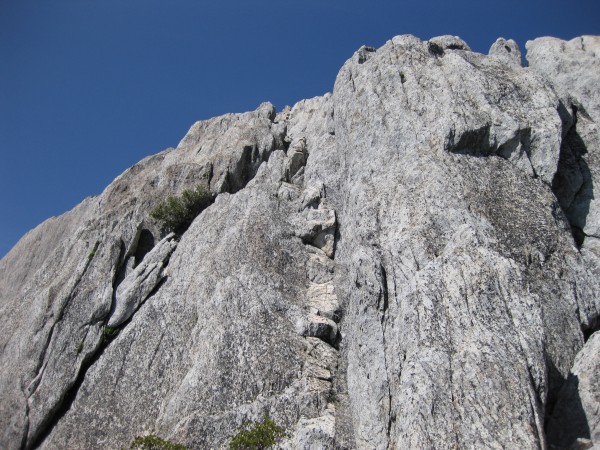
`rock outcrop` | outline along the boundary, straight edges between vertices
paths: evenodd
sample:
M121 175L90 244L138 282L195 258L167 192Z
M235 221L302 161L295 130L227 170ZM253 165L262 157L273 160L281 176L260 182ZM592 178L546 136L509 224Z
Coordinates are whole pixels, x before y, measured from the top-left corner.
M177 148L146 158L121 175L102 194L28 232L0 263L0 311L9 328L0 337L0 447L9 449L122 448L138 435L154 433L194 449L224 448L243 422L269 415L288 432L279 447L294 449L566 448L600 446L598 400L598 318L600 310L600 221L594 191L600 168L599 38L585 37L568 42L545 38L527 43L529 67L523 68L517 43L499 38L486 55L475 53L457 36L443 36L426 41L407 35L394 37L379 49L363 46L341 67L333 93L301 102L278 113L267 102L253 112L227 115L194 124ZM181 235L167 234L149 213L161 200L201 184L216 198Z
M594 191L600 180L600 37L584 36L567 42L551 38L540 38L526 44L531 68L543 75L561 98L561 103L573 119L566 122L559 163L553 183L554 191L571 225L575 239L591 276L597 279L600 275L600 204ZM556 449L577 445L581 448L600 448L600 387L597 374L600 368L599 334L593 332L600 328L598 314L581 323L585 338L591 337L578 356L566 382L561 389L556 405L548 419L549 441Z

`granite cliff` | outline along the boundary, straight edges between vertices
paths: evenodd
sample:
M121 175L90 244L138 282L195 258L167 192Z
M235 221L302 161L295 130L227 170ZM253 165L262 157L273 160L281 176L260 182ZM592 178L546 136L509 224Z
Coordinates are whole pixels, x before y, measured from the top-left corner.
M0 315L5 325L0 342L0 449L125 448L134 436L154 433L194 449L224 448L242 423L268 414L288 432L281 449L543 449L600 448L600 230L600 201L594 196L600 173L600 38L585 36L568 42L546 37L528 42L525 68L515 41L499 38L486 55L475 53L458 37L443 36L426 41L407 35L394 37L379 49L363 46L341 68L332 94L303 101L278 113L268 102L252 112L226 115L194 124L178 146L142 160L122 174L99 195L29 231L0 262ZM167 233L149 213L160 201L201 184L213 199L183 233ZM119 331L108 338L107 324Z

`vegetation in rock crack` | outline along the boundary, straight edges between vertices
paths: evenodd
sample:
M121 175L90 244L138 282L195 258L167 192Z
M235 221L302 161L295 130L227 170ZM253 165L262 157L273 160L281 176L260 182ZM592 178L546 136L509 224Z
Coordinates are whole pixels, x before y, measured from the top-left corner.
M118 335L119 331L117 328L108 326L103 326L102 331L102 338L104 342L109 342L115 338Z
M277 425L267 414L261 422L247 422L241 427L239 431L232 439L229 446L230 450L260 450L269 448L276 444L279 440L285 436L285 430Z
M84 347L84 341L82 340L77 347L76 351L78 355L79 354L80 354Z
M171 196L156 206L150 213L151 217L161 222L164 231L172 231L181 234L187 229L194 219L199 214L211 203L212 196L202 185L198 185L195 189L183 191L180 196Z
M164 440L153 434L142 437L138 436L133 439L129 448L131 449L146 450L187 450L186 447L181 445L172 443L166 440Z

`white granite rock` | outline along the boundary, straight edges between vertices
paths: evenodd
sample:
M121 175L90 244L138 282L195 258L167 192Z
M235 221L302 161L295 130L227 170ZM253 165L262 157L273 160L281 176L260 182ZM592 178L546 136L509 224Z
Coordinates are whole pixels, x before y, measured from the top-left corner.
M521 60L522 56L519 48L516 42L511 39L507 40L503 38L498 38L491 47L488 53L489 56L492 56L500 59L506 63L514 65L519 67L523 65Z
M594 193L594 188L600 181L600 37L584 36L567 42L553 38L540 38L527 43L527 57L531 70L542 75L547 80L560 96L564 109L574 117L566 128L561 161L555 181L557 196L571 223L581 234L580 239L585 246L586 237L600 238L600 201ZM600 252L595 254L600 258Z
M597 445L597 333L584 345L585 338L598 326L600 269L593 200L597 153L596 38L586 37L566 43L547 39L528 44L529 69L521 67L518 47L511 41L497 40L488 56L475 53L459 37L443 36L426 41L406 35L394 37L379 49L362 46L339 71L333 93L303 101L278 113L268 102L248 114L230 114L194 124L178 146L142 160L111 183L102 194L30 231L0 263L0 314L10 326L0 338L0 448L126 448L135 436L153 433L193 449L225 448L240 425L268 415L288 431L279 449L536 448ZM203 184L216 198L181 236L165 235L149 212L163 199ZM581 399L577 427L567 420L576 398ZM589 199L588 213L579 207Z
M544 414L547 402L553 401L583 341L580 324L598 316L597 280L589 276L550 187L558 164L563 126L556 94L539 76L516 65L467 51L445 50L442 46L400 35L365 59L349 58L336 79L334 98L336 148L342 162L341 191L345 193L342 204L336 207L340 233L335 259L345 270L335 289L342 305L341 340L354 435L356 448L545 448Z
M531 69L544 77L560 96L565 115L570 114L573 118L565 124L559 164L553 187L559 201L573 229L576 240L587 266L588 276L598 279L600 275L600 205L596 191L600 181L600 65L600 37L584 36L566 42L555 38L541 38L527 43L527 57ZM600 448L600 386L597 375L600 367L599 335L594 333L579 354L554 406L550 407L548 413L548 435L551 448ZM600 327L599 314L593 314L581 322L584 333L588 335Z

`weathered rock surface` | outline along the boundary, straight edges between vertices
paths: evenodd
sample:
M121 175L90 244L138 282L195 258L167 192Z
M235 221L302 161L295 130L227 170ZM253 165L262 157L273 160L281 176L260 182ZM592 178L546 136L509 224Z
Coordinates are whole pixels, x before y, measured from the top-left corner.
M565 111L573 116L571 122L566 120L559 164L553 183L554 191L573 229L573 233L591 276L598 279L600 275L600 204L597 198L596 188L600 182L600 71L600 37L583 36L567 42L552 38L541 38L527 43L527 55L531 69L543 75L560 97ZM592 335L579 354L565 384L561 390L556 404L548 418L548 437L551 448L593 448L600 448L600 388L597 375L600 369L600 337L598 333L591 334L600 327L598 314L581 323L585 336Z
M549 440L558 448L570 448L579 440L588 440L596 444L593 448L600 448L600 379L598 375L600 371L600 332L596 332L591 337L577 357L568 379L563 387L548 426Z
M108 320L107 326L112 327L117 327L121 325L133 315L136 310L148 297L165 277L164 270L169 260L170 256L177 246L177 242L173 233L171 233L162 240L153 248L139 264L118 286L115 293L115 309Z
M574 119L566 122L562 156L555 180L557 196L571 224L577 229L579 243L596 255L600 257L600 200L594 196L594 188L600 181L600 129L598 124L600 120L600 37L585 36L566 42L552 38L541 38L527 43L528 52L527 56L531 68L545 77L557 92L566 110L563 114L571 114Z
M522 56L519 48L515 41L511 39L507 40L503 38L498 38L489 50L488 55L494 57L501 59L508 64L516 65L517 66L521 66L521 60Z
M520 52L514 41L497 40L488 56L475 53L459 37L443 36L424 42L412 36L397 36L378 49L362 46L339 71L333 94L302 101L277 113L270 103L244 114L231 114L194 124L178 147L144 159L115 180L102 194L29 232L0 263L0 313L11 328L0 337L0 448L126 448L134 436L154 433L194 449L224 448L242 423L269 415L288 430L281 449L534 448L598 445L598 333L583 343L596 328L600 306L594 196L598 151L597 39L585 37L568 43L545 39L528 44L529 69L521 67ZM160 200L201 183L217 197L181 236L164 235L149 213ZM106 326L119 328L118 336L108 336Z
M595 279L585 276L585 263L575 248L566 223L549 185L557 167L562 134L558 97L536 74L498 60L462 50L436 48L409 35L394 38L363 63L358 57L349 60L338 75L334 95L336 146L343 150L345 201L339 211L340 237L335 256L347 269L346 279L339 285L338 296L343 299L342 343L347 347L347 380L358 448L545 448L544 409L553 398L583 341L579 323L597 316Z
M17 244L2 261L1 272L2 313L5 320L16 325L0 337L1 392L0 397L3 410L0 419L3 448L31 447L40 443L45 434L70 403L87 369L100 355L103 345L102 328L113 308L117 289L160 238L159 225L149 218L149 211L167 196L202 183L215 193L236 191L246 184L256 173L260 165L276 148L284 148L285 129L273 122L275 111L271 104L263 104L256 112L223 116L194 125L177 149L170 149L145 159L122 174L97 198L90 198L69 213L40 225ZM202 145L196 145L203 136Z

